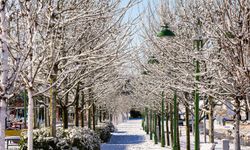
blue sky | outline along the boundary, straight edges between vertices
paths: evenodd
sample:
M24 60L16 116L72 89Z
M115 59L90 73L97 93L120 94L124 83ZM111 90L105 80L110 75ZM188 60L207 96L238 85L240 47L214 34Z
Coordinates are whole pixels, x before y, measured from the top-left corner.
M128 18L132 17L133 18L137 17L143 10L144 8L147 4L149 0L137 0L141 2L137 5L132 7L128 12L126 16ZM126 6L129 0L122 0L122 4L120 5Z
M133 15L131 16L135 17L143 11L146 6L147 8L147 6L149 2L154 5L155 5L159 4L161 0L138 0L140 3L132 8L130 10L128 14L129 15ZM169 1L170 6L174 6L175 5L175 1L177 0L162 0L165 1ZM126 5L129 1L130 0L122 0L122 5Z
M149 2L154 2L155 5L159 0L137 0L139 3L128 10L128 11L125 16L124 21L128 21L127 20L131 21L140 15L145 10L148 5ZM135 26L136 34L134 36L133 45L136 45L140 43L139 36L140 32L139 28L140 30L140 20L137 20ZM129 1L130 0L122 0L121 6L123 6L123 7L127 5Z

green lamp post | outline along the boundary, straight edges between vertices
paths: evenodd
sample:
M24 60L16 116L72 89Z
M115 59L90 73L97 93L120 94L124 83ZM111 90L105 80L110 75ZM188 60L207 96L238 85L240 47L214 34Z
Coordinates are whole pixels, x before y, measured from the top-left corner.
M199 101L200 99L198 83L200 80L200 63L197 59L195 62L195 92L194 98L195 102L195 150L200 150L200 144L199 127ZM203 45L202 35L201 30L202 23L200 19L199 18L197 22L198 32L198 36L195 40L194 38L195 49L196 47L197 51L200 51L202 49Z
M161 146L164 147L165 147L165 138L164 123L164 114L165 114L164 110L165 112L164 108L165 110L164 103L164 92L162 91L161 95L162 93L162 99L161 114L161 127L162 125L161 130L162 128L161 134L162 132L161 141Z
M177 137L178 127L178 119L177 121L178 117L177 102L177 94L175 90L174 95L174 110L173 125L173 134L174 132L173 137L173 143L172 147L173 145L173 150L178 150L178 141Z
M174 127L173 142L173 150L178 150L177 134L178 126L178 121L176 116L178 115L177 108L177 97L176 92L175 90L174 97L174 121L173 119L174 123ZM168 25L166 23L163 27L162 25L162 30L158 33L157 34L158 37L174 37L175 35L175 33L169 29Z

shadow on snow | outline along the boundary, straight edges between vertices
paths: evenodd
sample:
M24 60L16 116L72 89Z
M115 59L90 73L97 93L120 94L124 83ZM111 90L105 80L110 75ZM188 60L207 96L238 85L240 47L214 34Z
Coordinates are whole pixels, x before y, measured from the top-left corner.
M145 141L145 140L144 136L136 135L127 135L113 134L111 138L109 143L107 144L139 144Z
M145 140L144 136L136 135L129 135L123 134L121 134L126 132L121 131L119 132L113 133L111 138L109 142L106 144L102 144L101 146L101 150L125 150L127 149L127 145L134 144L139 144L144 142Z

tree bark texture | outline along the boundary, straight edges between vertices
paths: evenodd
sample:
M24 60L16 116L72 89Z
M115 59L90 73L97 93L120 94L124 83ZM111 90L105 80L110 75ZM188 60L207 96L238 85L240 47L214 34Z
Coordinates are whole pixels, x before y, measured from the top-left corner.
M234 129L235 133L234 142L235 150L241 150L240 141L240 100L237 98L236 97L235 103L236 107L234 108L236 108L235 113L235 118Z
M211 97L209 97L209 141L210 143L214 143L214 120L213 116L214 112L213 110L215 106L213 100L213 98Z
M29 98L28 103L28 130L27 134L28 140L28 145L27 143L28 150L33 150L33 131L34 121L33 123L34 119L34 107L33 94L32 96L33 91L32 88L29 88L27 89L28 93L28 100Z

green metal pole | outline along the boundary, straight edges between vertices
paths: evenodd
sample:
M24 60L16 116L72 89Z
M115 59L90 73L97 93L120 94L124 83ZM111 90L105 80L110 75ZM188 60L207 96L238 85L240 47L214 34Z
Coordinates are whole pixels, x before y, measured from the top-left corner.
M148 108L146 106L145 111L145 119L146 123L145 121L146 124L145 129L147 134L149 134L149 121L148 117L149 119L148 114Z
M165 115L164 110L164 93L162 90L162 104L161 108L162 106L161 115L161 124L162 128L161 126L162 131L161 140L161 146L164 147L165 147L165 138L164 123L164 113Z
M170 114L169 112L170 119L169 117L170 121L170 129L171 137L170 135L171 141L171 146L173 147L174 140L173 139L173 132L174 134L173 130L174 126L173 125L173 106L170 102Z
M153 138L153 124L152 119L153 115L152 114L152 110L150 110L150 140L154 139Z
M154 143L157 144L158 144L157 131L157 116L155 111L154 114Z
M173 126L174 129L173 130L174 135L173 133L173 150L178 150L177 139L177 131L178 126L177 122L178 124L177 120L178 122L177 118L178 120L177 114L178 116L177 107L177 95L175 90L174 95L174 111Z
M144 121L145 123L145 118L143 116L142 123L142 127L145 132Z
M195 96L195 150L199 150L200 148L199 143L200 145L199 128L199 92L197 83L196 83ZM196 73L195 78L196 82L201 80L200 79L200 75L199 77L200 69L200 65L198 60L196 60L196 64L195 73ZM195 41L197 42L197 50L199 51L202 44L202 41L200 40Z

